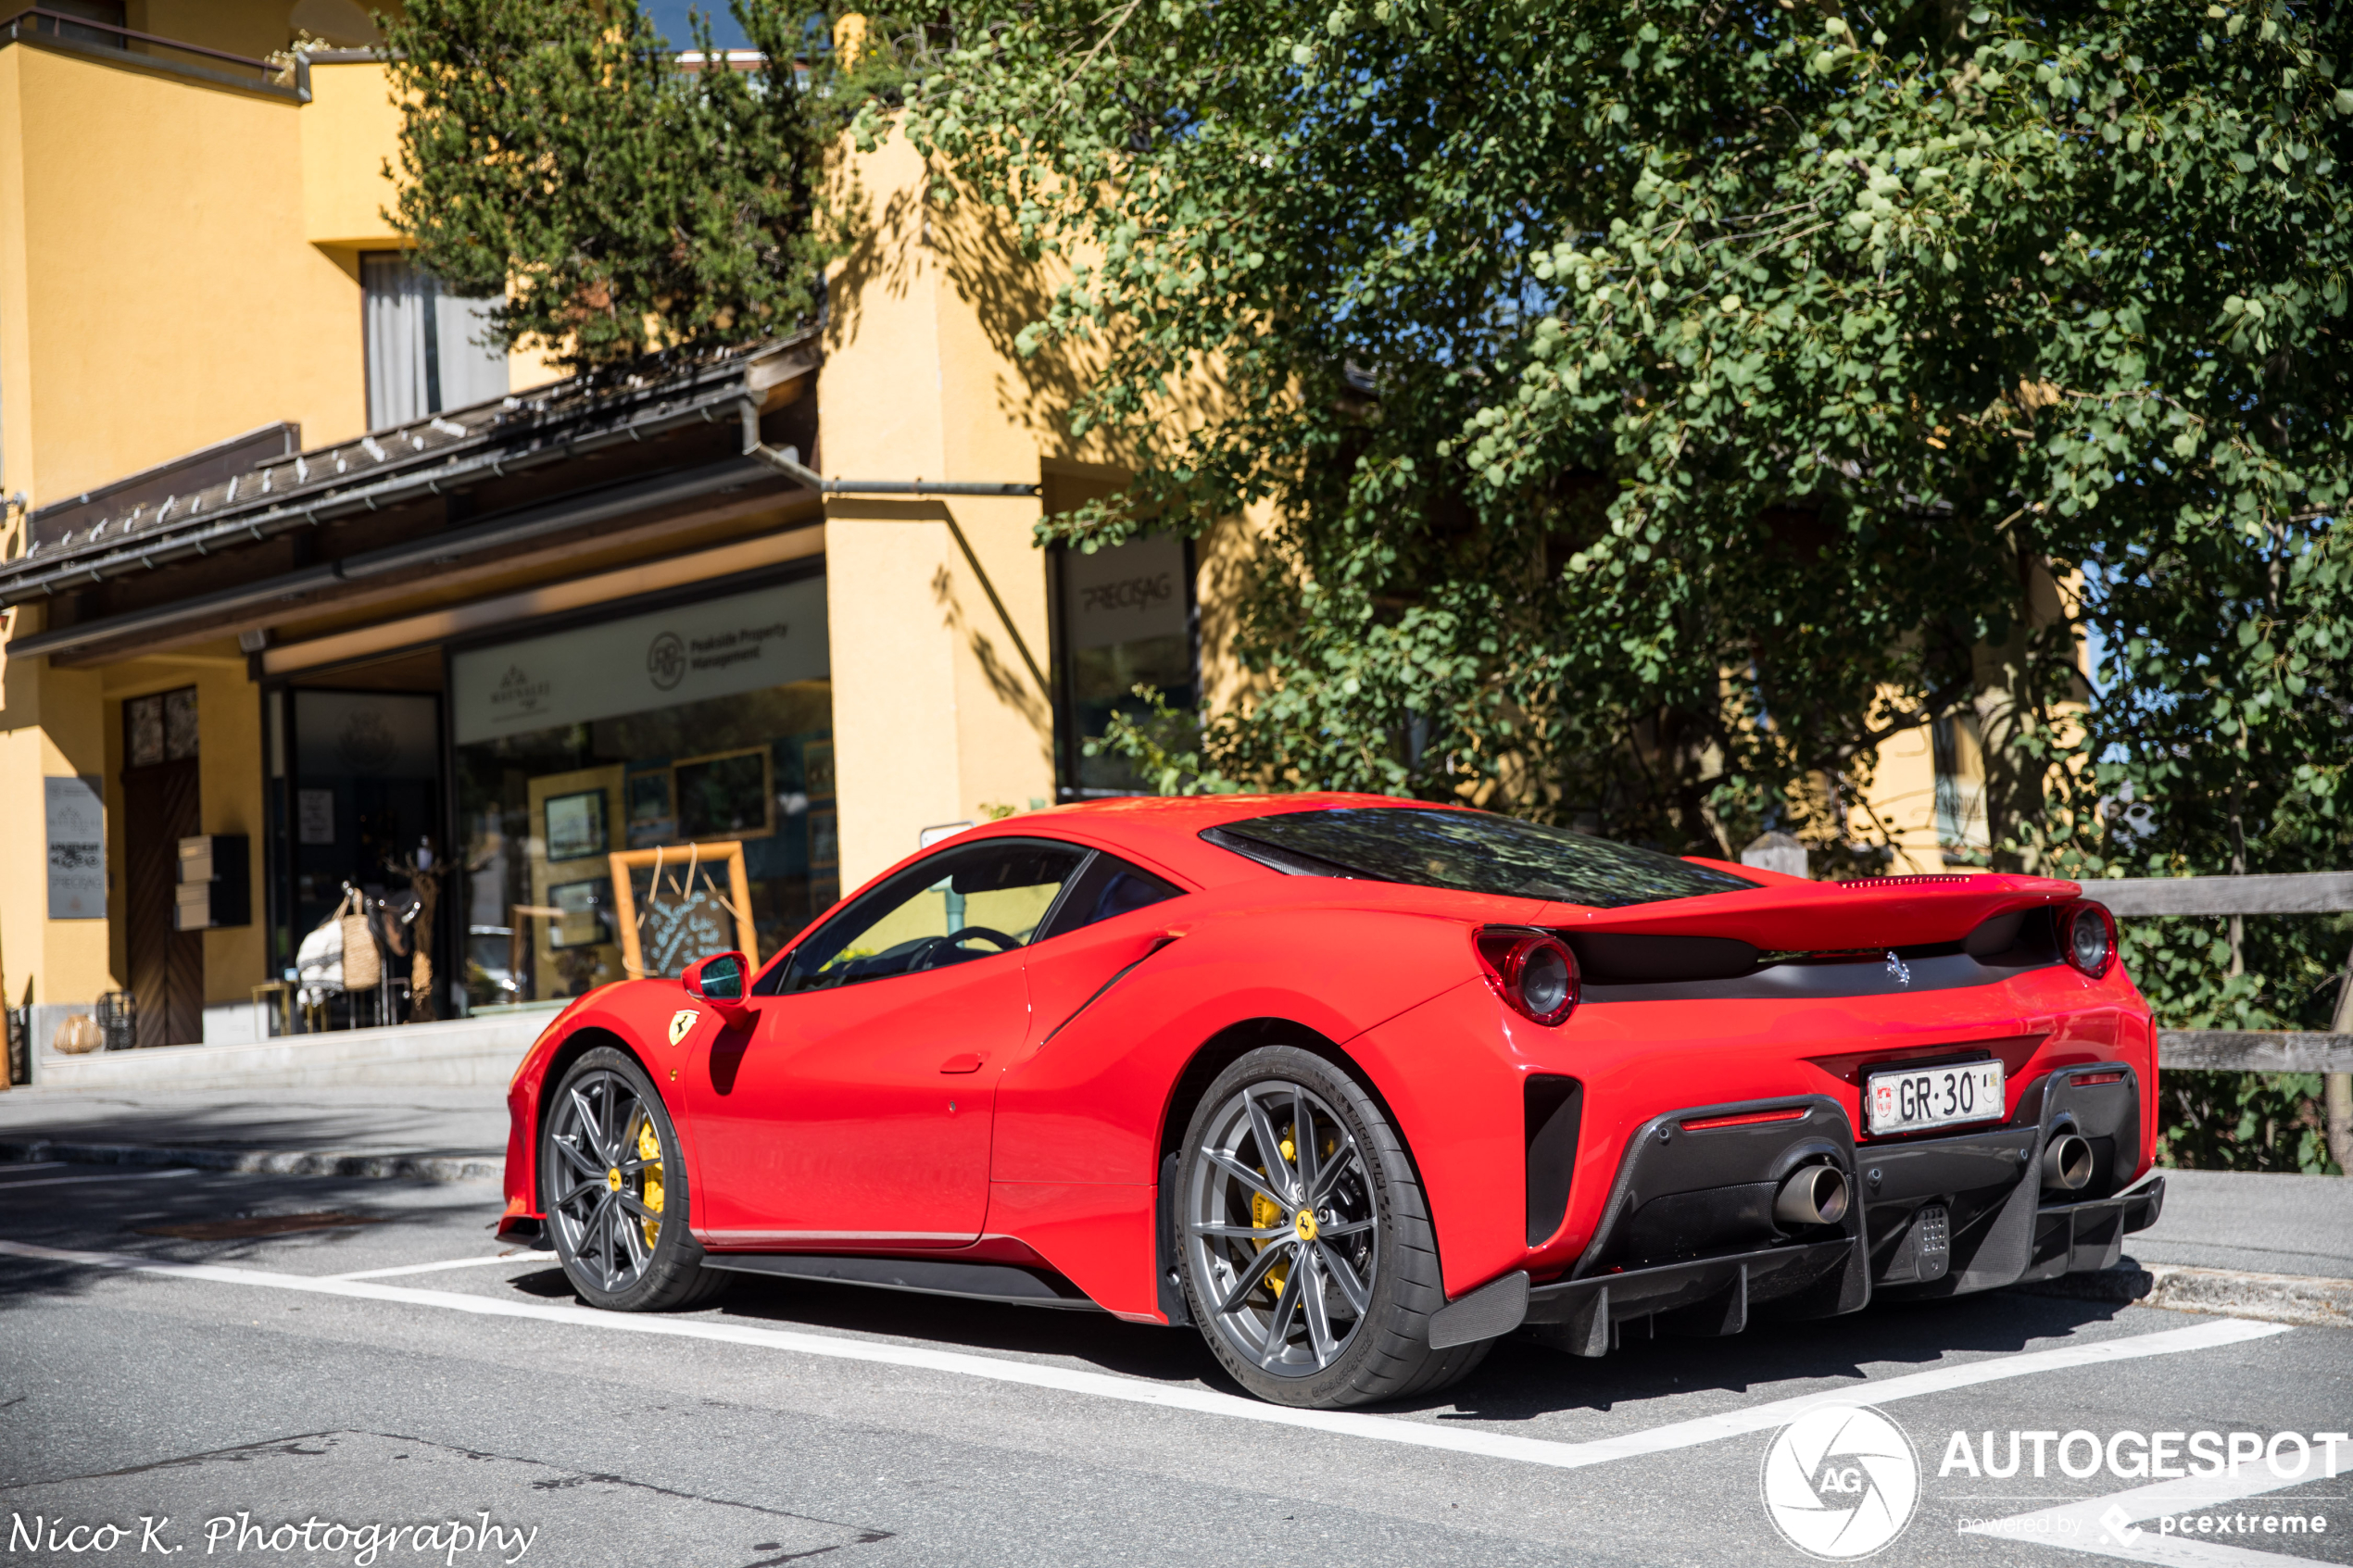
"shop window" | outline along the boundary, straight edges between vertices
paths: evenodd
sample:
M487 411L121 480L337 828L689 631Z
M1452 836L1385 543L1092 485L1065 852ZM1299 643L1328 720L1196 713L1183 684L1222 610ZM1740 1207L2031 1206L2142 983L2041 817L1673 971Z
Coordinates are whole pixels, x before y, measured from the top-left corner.
M366 253L361 257L369 428L381 429L504 395L510 389L506 355L479 344L493 302L462 299L445 293L437 280L401 252Z
M467 939L462 978L472 1010L567 997L624 976L610 857L623 851L675 848L683 867L695 845L742 844L758 953L773 953L839 897L824 580L806 576L793 582L455 652L449 661L456 794L466 856L456 875Z
M1118 756L1086 756L1086 743L1102 738L1115 712L1141 719L1151 710L1134 692L1139 684L1157 690L1170 709L1189 714L1197 703L1197 653L1187 543L1178 537L1159 533L1091 553L1063 551L1057 554L1058 599L1056 663L1061 698L1060 752L1062 792L1065 798L1138 793L1147 786L1133 766Z

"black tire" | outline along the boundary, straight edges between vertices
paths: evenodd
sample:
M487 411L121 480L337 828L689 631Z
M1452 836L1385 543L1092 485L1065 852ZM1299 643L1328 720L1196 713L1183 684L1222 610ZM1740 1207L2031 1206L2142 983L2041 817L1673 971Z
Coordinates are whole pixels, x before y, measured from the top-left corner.
M1229 1066L1209 1087L1186 1131L1176 1198L1181 1279L1193 1320L1222 1365L1249 1392L1276 1404L1334 1410L1431 1393L1465 1377L1485 1358L1491 1341L1435 1351L1428 1344L1428 1319L1446 1303L1428 1204L1402 1136L1380 1106L1342 1069L1304 1048L1273 1046L1252 1051ZM1309 1185L1308 1219L1276 1225L1277 1198L1293 1198ZM1262 1160L1257 1147L1269 1135L1277 1147L1274 1160ZM1303 1143L1297 1135L1302 1120L1311 1128Z
M675 1311L706 1302L731 1283L732 1275L704 1266L705 1252L689 1233L690 1197L677 1133L652 1082L635 1060L621 1050L598 1047L575 1060L546 1103L540 1135L539 1179L547 1230L566 1274L585 1303L605 1310L629 1311ZM648 1138L659 1151L652 1159L644 1152ZM601 1179L591 1172L592 1164L606 1167Z

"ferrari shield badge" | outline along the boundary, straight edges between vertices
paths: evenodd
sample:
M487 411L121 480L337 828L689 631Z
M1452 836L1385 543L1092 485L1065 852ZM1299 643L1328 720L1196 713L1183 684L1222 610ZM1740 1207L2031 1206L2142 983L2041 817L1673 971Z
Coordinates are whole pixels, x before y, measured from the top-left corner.
M698 1010L686 1009L676 1011L670 1022L668 1033L670 1042L673 1047L682 1042L698 1022L700 1014Z

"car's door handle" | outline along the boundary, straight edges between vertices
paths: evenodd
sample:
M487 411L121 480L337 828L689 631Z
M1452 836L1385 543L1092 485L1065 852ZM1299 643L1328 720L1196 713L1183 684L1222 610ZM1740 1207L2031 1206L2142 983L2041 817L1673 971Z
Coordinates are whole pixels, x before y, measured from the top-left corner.
M939 1071L944 1074L960 1074L976 1073L986 1060L983 1055L973 1053L964 1053L951 1057L942 1063Z

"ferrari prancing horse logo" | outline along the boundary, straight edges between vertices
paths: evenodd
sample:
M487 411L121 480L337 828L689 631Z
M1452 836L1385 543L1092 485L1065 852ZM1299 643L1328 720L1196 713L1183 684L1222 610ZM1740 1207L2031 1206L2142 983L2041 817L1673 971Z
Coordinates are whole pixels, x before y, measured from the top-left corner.
M669 1024L669 1037L671 1045L674 1047L681 1043L693 1029L701 1016L698 1010L685 1009L674 1013Z

